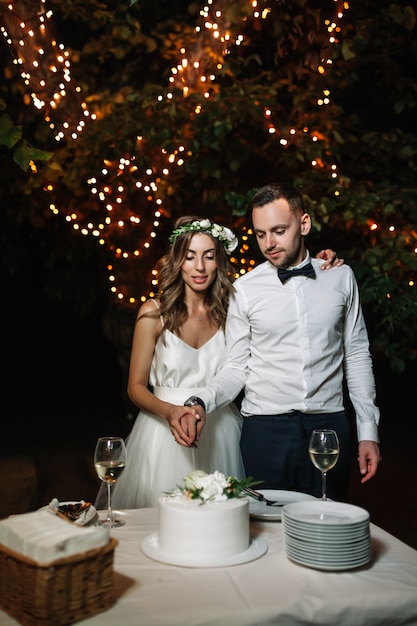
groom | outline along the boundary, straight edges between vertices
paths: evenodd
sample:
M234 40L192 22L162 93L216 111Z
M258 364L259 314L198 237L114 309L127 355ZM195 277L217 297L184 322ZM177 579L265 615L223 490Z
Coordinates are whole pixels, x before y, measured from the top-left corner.
M362 313L357 283L350 267L343 265L328 271L321 271L322 261L310 257L304 239L311 229L311 218L305 211L301 194L288 184L270 184L259 189L252 200L252 219L254 232L260 249L266 261L235 281L235 294L230 303L226 327L227 361L210 385L199 393L199 397L186 400L201 417L196 424L196 440L204 427L205 414L230 402L244 389L241 411L244 418L241 440L241 448L247 476L261 481L260 487L303 491L319 497L321 492L321 474L313 467L308 454L308 443L312 430L319 428L329 428L337 431L341 450L339 461L328 477L328 497L338 500L347 500L350 464L349 422L345 412L343 387L345 382L356 416L359 470L363 484L374 476L381 460L378 442L379 410L375 403L375 385L367 332Z

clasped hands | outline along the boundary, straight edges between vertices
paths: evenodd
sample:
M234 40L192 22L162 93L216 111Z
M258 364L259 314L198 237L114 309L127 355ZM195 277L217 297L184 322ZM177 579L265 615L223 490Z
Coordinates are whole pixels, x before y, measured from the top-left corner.
M188 448L196 448L202 431L205 425L206 417L205 412L202 407L198 406L174 406L167 419L172 433L176 442Z

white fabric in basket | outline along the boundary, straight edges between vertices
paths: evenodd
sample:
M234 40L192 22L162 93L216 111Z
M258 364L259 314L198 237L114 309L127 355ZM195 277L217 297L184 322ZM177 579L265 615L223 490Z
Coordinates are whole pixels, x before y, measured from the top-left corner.
M80 526L62 519L45 510L41 510L19 515L14 515L0 521L0 544L39 563L46 564L61 558L70 556L107 545L109 538L109 530L105 528L92 526L90 527Z

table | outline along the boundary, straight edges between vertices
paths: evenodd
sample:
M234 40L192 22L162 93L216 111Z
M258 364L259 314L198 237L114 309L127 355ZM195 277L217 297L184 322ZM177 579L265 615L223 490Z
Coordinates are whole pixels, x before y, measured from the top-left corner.
M157 509L140 509L122 511L127 524L110 532L119 542L115 552L115 605L107 611L77 623L86 626L272 626L303 626L313 624L321 626L388 626L417 625L417 551L371 523L373 562L361 568L342 572L317 571L292 563L283 552L281 522L251 521L251 535L265 538L268 545L267 553L255 561L231 567L215 568L186 568L168 565L150 559L141 552L141 541L157 529ZM0 611L0 626L15 626L17 622Z

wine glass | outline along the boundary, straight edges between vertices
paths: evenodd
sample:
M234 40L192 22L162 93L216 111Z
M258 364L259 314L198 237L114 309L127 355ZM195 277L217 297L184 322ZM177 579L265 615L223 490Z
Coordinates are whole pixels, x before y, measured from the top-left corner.
M123 439L119 437L100 437L97 441L94 454L94 464L95 470L99 478L107 484L108 507L107 516L104 520L99 520L97 525L109 528L118 527L124 525L126 521L114 518L111 505L111 487L118 479L125 468L126 460L126 447Z
M326 481L327 471L333 468L337 463L339 456L339 441L336 432L330 429L321 429L317 430L313 430L309 444L309 455L313 465L321 471L322 475L322 500L327 500L326 491Z

